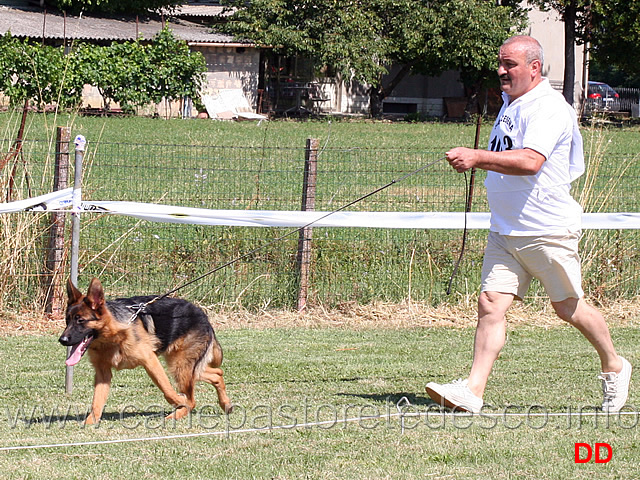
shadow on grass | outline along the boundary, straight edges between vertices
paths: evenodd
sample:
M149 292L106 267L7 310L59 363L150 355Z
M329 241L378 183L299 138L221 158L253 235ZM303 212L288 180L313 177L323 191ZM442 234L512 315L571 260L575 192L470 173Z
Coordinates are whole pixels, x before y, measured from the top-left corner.
M363 394L343 393L339 393L336 395L344 397L355 397L369 400L373 402L388 405L386 404L391 404L395 406L402 403L401 400L406 399L410 405L418 406L423 406L438 405L430 399L426 394L424 396L420 396L410 393L399 393L377 394Z
M22 414L15 417L15 424L19 420L28 427L39 425L56 425L77 424L83 426L87 415L86 413L76 414L78 413L56 414L48 415L44 413L40 415L26 415ZM163 412L159 411L140 411L130 410L132 411L110 412L104 412L99 422L121 422L130 419L138 419L142 421L154 418L162 419L171 412L167 411Z

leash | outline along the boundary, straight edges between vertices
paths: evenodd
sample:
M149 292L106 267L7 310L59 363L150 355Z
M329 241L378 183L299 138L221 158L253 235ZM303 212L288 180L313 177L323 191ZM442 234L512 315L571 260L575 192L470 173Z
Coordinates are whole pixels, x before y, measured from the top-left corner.
M471 211L475 180L476 169L473 167L470 173L470 178L468 182L466 172L464 172L465 178L465 186L466 190L465 195L466 200L465 205L464 226L460 253L450 277L449 280L446 294L449 295L451 291L453 281L457 273L465 252L466 243L468 232L467 223L468 219L468 215ZM474 145L474 149L478 149L479 147L480 130L482 122L482 115L478 115L476 126Z
M160 295L146 302L128 306L133 312L127 324L131 324L139 315L146 313L146 308L150 305L179 291L223 269L251 256L259 251L279 242L284 239L328 217L344 210L402 181L423 171L445 159L447 157L443 156L428 163L417 169L391 181L388 183L339 207L300 227L298 227L233 259L216 267L211 270Z

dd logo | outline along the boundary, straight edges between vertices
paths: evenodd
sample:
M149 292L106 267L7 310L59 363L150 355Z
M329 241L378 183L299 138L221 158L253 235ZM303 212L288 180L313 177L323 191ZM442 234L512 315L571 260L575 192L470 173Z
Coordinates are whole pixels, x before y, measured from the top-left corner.
M575 463L587 463L591 461L594 456L595 451L595 463L607 463L612 459L613 453L612 447L607 443L595 443L594 449L588 443L575 443ZM602 458L601 453L602 449L606 450L606 456Z

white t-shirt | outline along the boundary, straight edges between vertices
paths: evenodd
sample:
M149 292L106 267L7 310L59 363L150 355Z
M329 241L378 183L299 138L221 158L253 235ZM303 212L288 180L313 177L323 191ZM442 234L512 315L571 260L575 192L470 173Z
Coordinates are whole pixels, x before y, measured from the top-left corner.
M570 183L584 173L584 161L583 146L575 112L560 93L552 88L547 78L543 78L542 82L533 89L510 103L508 95L503 93L503 105L494 125L489 142L489 150L496 151L529 148L543 155L546 159L537 175L507 175L488 171L485 183L491 214L490 230L505 235L529 235L560 234L580 230L582 209L570 194Z

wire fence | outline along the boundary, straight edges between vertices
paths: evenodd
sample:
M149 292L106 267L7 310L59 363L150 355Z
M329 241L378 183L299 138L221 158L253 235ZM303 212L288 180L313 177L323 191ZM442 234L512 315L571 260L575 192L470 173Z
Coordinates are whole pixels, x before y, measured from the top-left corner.
M161 294L255 249L254 253L180 291L179 295L205 305L250 308L295 308L300 282L297 262L298 238L296 234L274 242L290 229L275 227L204 226L163 223L101 213L83 213L81 217L79 284L85 288L92 276L99 276L110 296ZM129 201L223 210L301 210L306 148L255 148L206 146L93 143L89 140L83 167L83 199ZM449 296L445 291L461 246L462 230L389 228L382 224L374 228L313 227L308 303L334 307L346 303L397 302L409 299L428 303L455 302L477 292L486 230L469 231L466 252ZM321 148L318 153L315 210L332 211L429 163L435 164L351 206L350 211L393 212L464 212L467 178L452 171L446 162L437 162L443 152ZM47 270L51 214L27 212L0 215L2 233L0 307L9 308L42 305L53 287L61 298L69 269L70 221L66 223L60 266L53 272ZM636 296L640 288L638 236L635 230L591 230L583 236L582 249L585 289L590 296L605 299ZM592 169L574 186L574 194L585 206L585 211L639 211L637 191L640 167L632 156L609 157L605 161L587 159ZM7 158L0 172L5 202L47 193L53 188L56 142L24 141L20 154ZM481 171L475 181L473 211L488 211ZM544 295L539 285L533 284L529 299ZM0 141L4 151L9 151L11 141ZM53 276L53 284L42 281Z

